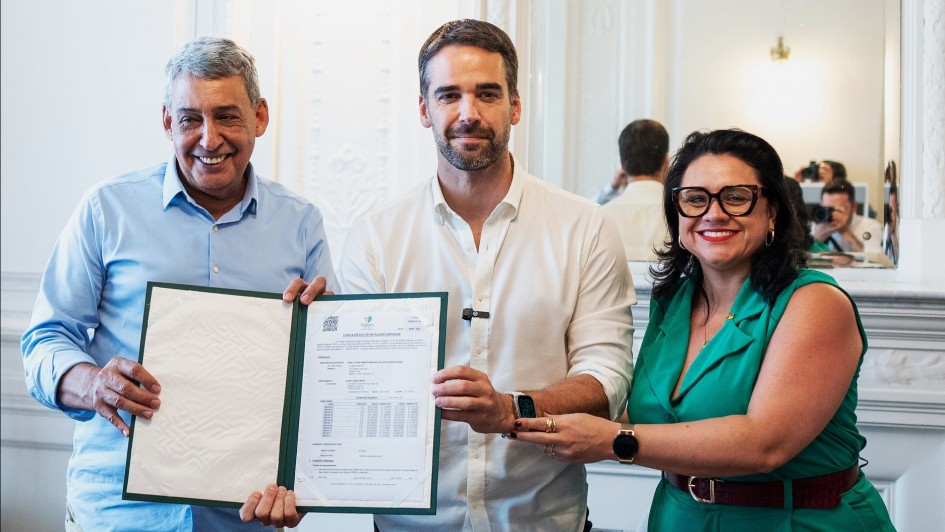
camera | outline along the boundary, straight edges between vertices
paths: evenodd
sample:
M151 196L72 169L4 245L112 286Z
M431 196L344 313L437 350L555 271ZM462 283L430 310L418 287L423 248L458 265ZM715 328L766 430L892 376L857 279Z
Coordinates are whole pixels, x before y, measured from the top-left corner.
M815 182L819 181L819 166L817 162L812 160L809 165L801 170L801 176L804 182Z
M814 223L830 223L833 217L833 214L835 210L833 207L828 207L819 205L812 208L811 219Z

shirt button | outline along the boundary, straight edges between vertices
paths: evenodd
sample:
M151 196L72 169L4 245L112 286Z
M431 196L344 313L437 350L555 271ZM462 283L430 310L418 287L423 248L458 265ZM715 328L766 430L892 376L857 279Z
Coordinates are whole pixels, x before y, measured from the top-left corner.
M215 225L212 226L212 230L215 232L217 232L219 230L219 226L215 224Z
M482 348L480 346L476 346L475 351L478 355L479 354L482 352Z
M215 273L219 273L220 270L218 266L213 266L212 271Z
M477 459L480 457L478 456L480 456L478 451L477 451L473 453L473 457Z

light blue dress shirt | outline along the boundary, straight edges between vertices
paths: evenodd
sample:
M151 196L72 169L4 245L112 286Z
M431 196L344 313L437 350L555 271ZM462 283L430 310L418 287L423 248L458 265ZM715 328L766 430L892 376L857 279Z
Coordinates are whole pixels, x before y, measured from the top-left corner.
M67 478L67 500L77 522L87 530L150 530L233 529L241 524L235 511L121 500L128 439L106 420L92 411L67 409L57 403L56 392L61 376L82 361L103 367L112 357L138 358L147 281L156 281L281 293L295 277L309 280L318 275L326 276L329 290L338 290L318 207L279 184L257 177L251 165L247 168L248 184L243 200L217 221L182 188L173 156L170 162L105 181L88 191L58 239L44 273L30 324L21 343L27 386L32 396L47 407L61 410L77 421ZM123 412L126 423L131 417Z

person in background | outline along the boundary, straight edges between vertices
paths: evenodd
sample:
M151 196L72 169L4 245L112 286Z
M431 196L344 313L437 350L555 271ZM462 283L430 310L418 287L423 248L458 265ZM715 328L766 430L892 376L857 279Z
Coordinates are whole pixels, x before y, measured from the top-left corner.
M815 161L811 161L810 165L798 169L794 175L794 179L799 182L826 183L834 179L847 179L847 174L845 166L840 162L828 160L824 160L819 163Z
M374 515L379 531L525 530L578 532L592 528L586 511L587 485L584 466L556 461L535 447L518 445L501 435L512 432L514 420L531 409L538 415L579 412L606 420L619 418L625 405L631 370L632 323L629 306L637 300L616 226L597 205L529 175L508 150L511 127L520 121L522 105L517 86L517 54L508 34L488 22L467 19L448 22L433 32L422 47L418 58L420 77L419 114L422 125L431 129L438 153L436 175L401 198L357 221L347 237L339 267L344 294L448 291L445 368L433 376L433 395L442 412L436 515ZM270 520L273 510L284 515L297 511L282 498L260 493L244 506L244 517ZM287 292L290 297L305 285L298 280Z
M616 172L611 181L605 185L593 196L592 200L600 205L604 205L623 194L629 182L629 177L625 169L621 166Z
M650 307L650 318L637 360L628 407L629 425L579 413L516 420L516 440L537 445L556 459L572 463L617 460L663 471L649 513L649 530L756 531L830 530L887 531L894 529L880 495L861 472L859 455L866 443L856 426L857 377L868 342L853 300L825 273L805 268L804 230L788 203L781 160L769 142L739 129L691 133L675 156L667 176L664 211L673 242L650 272L655 280Z
M825 244L830 251L851 252L882 253L882 226L874 219L856 214L858 205L855 199L855 189L851 183L843 179L835 179L825 184L821 192L820 208L815 210L812 216L812 231L815 242Z
M835 179L847 180L847 172L845 166L840 162L828 160L825 160L820 163L818 170L819 181L825 183Z
M814 241L811 229L810 218L806 204L804 203L803 192L799 183L791 177L785 176L785 180L784 184L789 203L794 210L802 227L806 228L805 240L805 244L808 249L813 252L820 252L829 251L828 246L823 243Z
M622 169L628 177L628 183L624 192L615 199L604 205L604 210L617 224L628 260L639 261L656 260L656 250L665 246L668 234L661 213L662 205L663 181L669 162L669 136L662 124L653 120L640 119L632 122L625 127L618 138L618 144Z
M848 176L846 168L842 163L836 161L824 160L818 164L813 160L809 166L800 168L793 177L799 182L812 183L821 183L825 184L835 180L848 180ZM866 212L868 217L876 219L877 212L872 205L866 204Z
M237 510L121 500L131 414L148 420L161 405L160 382L137 362L147 281L155 281L260 291L283 291L293 278L316 279L306 298L337 287L319 210L309 201L256 174L250 161L256 139L265 133L269 119L267 102L260 95L254 57L231 40L205 37L186 44L167 64L162 127L175 150L168 162L107 180L87 192L58 239L44 273L30 323L21 344L27 389L40 403L76 419L73 453L68 464L66 531L261 530L260 523L243 524Z
M898 232L899 210L897 176L897 166L894 160L890 160L887 164L884 175L884 181L889 186L888 199L884 208L884 218L885 222L884 229L883 250L886 255L894 264L898 262Z

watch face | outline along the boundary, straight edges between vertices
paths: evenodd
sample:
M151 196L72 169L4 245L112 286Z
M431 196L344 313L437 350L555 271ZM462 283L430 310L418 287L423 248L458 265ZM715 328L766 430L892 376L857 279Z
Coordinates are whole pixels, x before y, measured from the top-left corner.
M521 418L536 418L536 412L533 399L527 395L517 395L518 408Z
M622 460L630 460L634 458L637 453L639 448L639 444L637 440L633 435L622 433L616 436L613 443L613 451L618 458Z

